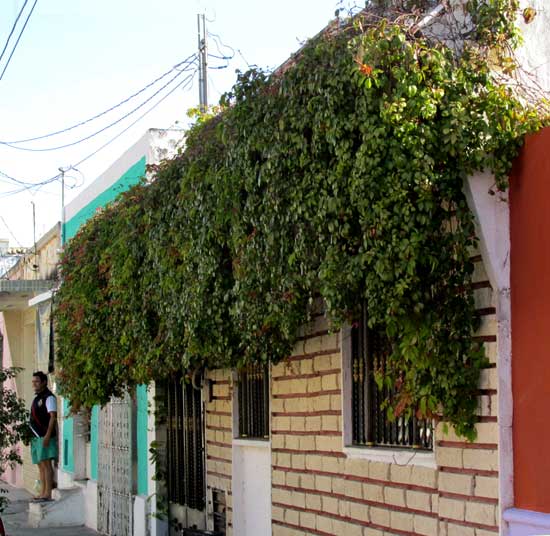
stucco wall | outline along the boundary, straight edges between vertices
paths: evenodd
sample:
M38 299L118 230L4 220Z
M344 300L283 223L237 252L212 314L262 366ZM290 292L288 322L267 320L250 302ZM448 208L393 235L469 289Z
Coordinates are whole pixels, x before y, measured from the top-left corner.
M60 234L60 226L57 224L38 240L36 246L36 254L34 248L30 248L28 252L24 255L13 269L9 272L8 278L17 280L54 279L57 273L57 268Z
M0 313L0 333L3 337L2 342L2 361L0 364L3 368L8 368L14 366L14 363L12 358L10 342L4 318L4 313ZM2 479L15 486L21 487L23 485L22 468L18 466L12 469L8 468L1 476ZM4 388L15 391L20 396L21 396L15 380L11 379L4 384ZM22 454L22 446L18 446L19 453Z
M549 333L550 319L550 211L547 206L550 193L550 159L547 154L550 143L550 128L528 138L520 157L516 162L510 182L511 268L513 353L514 443L514 474L515 507L550 513L550 459L547 454L550 447L550 428L548 424L548 411L550 396L550 361L549 357L550 339Z

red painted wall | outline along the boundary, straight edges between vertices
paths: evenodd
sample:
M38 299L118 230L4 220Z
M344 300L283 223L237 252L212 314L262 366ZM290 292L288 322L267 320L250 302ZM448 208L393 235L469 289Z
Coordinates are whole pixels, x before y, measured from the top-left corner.
M513 422L515 507L550 513L550 127L536 135L528 138L520 156L515 164L510 183L511 255L512 345L514 415Z

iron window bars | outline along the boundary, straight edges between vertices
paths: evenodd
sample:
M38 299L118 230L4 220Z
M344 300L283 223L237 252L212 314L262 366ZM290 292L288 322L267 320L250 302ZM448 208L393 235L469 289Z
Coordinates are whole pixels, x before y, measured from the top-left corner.
M369 328L367 322L367 309L363 304L361 319L352 326L351 334L352 354L352 439L353 445L407 448L433 450L433 429L431 420L400 416L390 422L385 409L381 408L382 402L396 392L385 386L380 390L374 378L374 371L379 370L382 374L386 371L387 359L391 351L391 345L386 335L379 330Z
M212 489L213 515L213 529L216 534L223 536L226 534L226 506L225 491L217 489Z
M242 438L265 439L269 439L269 373L268 364L249 364L238 372L238 395L239 437Z
M180 374L165 383L165 398L167 414L167 439L166 460L167 492L169 501L198 510L203 510L205 505L205 479L204 456L203 421L201 391L196 389L190 384L183 381L183 376Z

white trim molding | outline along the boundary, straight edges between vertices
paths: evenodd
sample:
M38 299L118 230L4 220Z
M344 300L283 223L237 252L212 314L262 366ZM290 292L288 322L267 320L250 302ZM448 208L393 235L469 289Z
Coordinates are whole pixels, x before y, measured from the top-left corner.
M39 294L28 301L28 306L31 307L35 306L39 304L52 299L53 292L51 290L46 292Z
M469 177L465 182L464 189L468 204L475 218L476 230L480 243L480 248L486 271L496 296L497 338L498 408L498 420L499 436L498 440L499 464L499 501L501 534L508 535L505 511L514 505L513 477L514 473L513 458L512 418L513 414L511 320L510 279L510 223L509 206L507 194L496 190L494 176L486 171Z
M414 449L402 449L366 447L345 446L343 451L348 458L367 459L365 460L396 464L402 466L408 465L413 466L421 466L436 469L437 467L434 451L422 451Z
M504 511L503 516L504 520L508 523L509 529L508 536L550 536L550 514L514 508L510 508Z

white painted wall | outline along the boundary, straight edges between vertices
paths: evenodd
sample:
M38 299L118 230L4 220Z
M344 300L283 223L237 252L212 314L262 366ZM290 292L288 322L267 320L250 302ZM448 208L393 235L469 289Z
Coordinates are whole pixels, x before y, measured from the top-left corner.
M241 536L266 536L271 535L271 455L270 442L266 441L240 440L234 440L232 449L233 465L232 485L233 501L233 534Z
M517 57L523 68L535 75L538 82L545 91L550 91L550 2L547 0L520 0L521 11L527 7L531 7L535 9L537 14L530 24L525 24L522 16L518 17L518 25L523 34L524 42L517 52Z
M485 267L496 297L497 337L498 403L499 451L499 496L500 522L502 534L507 534L507 526L504 515L505 510L514 506L513 483L513 448L512 425L513 412L512 379L511 316L510 285L510 237L509 206L507 194L497 192L494 196L488 192L494 190L494 178L489 172L475 174L466 181L464 187L469 206L475 216L477 236L480 240L480 248Z
M148 129L145 133L135 144L130 147L103 173L98 177L72 201L65 208L65 221L72 219L79 211L85 207L99 195L110 187L132 166L145 156L147 164L155 164L164 159L174 156L183 144L184 132L179 129Z

